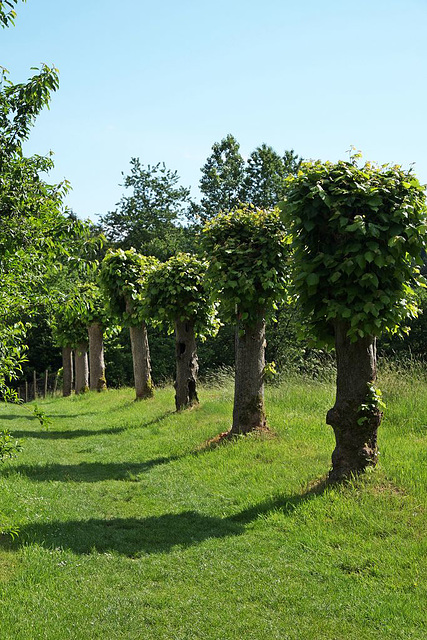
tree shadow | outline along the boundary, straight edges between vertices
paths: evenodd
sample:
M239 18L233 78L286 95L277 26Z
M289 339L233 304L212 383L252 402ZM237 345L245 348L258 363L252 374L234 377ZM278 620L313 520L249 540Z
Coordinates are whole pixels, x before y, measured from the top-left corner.
M31 430L14 430L10 432L12 436L18 438L35 438L48 440L63 439L72 439L80 437L89 437L93 436L115 434L138 428L146 428L158 424L174 412L168 411L159 416L141 424L136 423L134 426L119 426L101 429L80 429L58 430L46 429L37 431ZM53 420L57 417L70 417L64 414L64 416L56 415L50 416ZM30 420L37 419L33 416L23 416ZM10 415L10 420L14 417ZM79 417L77 414L75 417Z
M6 477L17 473L25 476L34 481L87 482L99 482L109 480L134 481L138 481L138 476L157 466L169 463L179 459L180 456L172 456L170 457L160 457L137 463L128 462L118 463L104 463L94 462L90 463L84 462L77 464L71 464L21 465L16 465L0 470L0 476Z
M128 429L125 427L114 427L102 429L94 430L89 429L57 430L30 431L20 430L14 430L10 432L13 437L18 438L31 438L48 440L65 439L72 439L82 437L89 437L93 436L120 433Z
M88 411L88 412L75 413L73 414L67 413L59 414L55 413L51 414L50 413L48 414L51 419L62 418L60 419L65 418L65 419L69 418L71 419L82 418L82 416L99 415L99 412Z
M2 412L0 412L0 423L2 419L7 420L13 421L14 420L20 420L24 419L32 421L37 419L34 415L30 415L24 414L25 415L9 414L5 414Z
M322 495L332 484L327 477L322 477L310 483L306 489L301 493L289 495L279 495L252 506L234 515L229 517L229 521L247 524L272 511L279 511L286 515L290 515L302 504L312 499Z
M300 505L323 494L329 485L328 480L321 478L305 491L296 495L278 496L250 507L232 516L222 518L204 515L194 511L187 511L177 514L166 514L144 518L126 518L56 521L46 523L34 522L20 527L19 537L13 540L0 538L0 546L15 550L24 545L35 543L49 549L68 549L79 554L114 552L131 557L147 554L170 552L177 545L185 548L211 538L221 538L240 535L245 532L247 524L270 512L279 510L290 518Z
M23 414L5 414L2 412L0 412L0 421L3 419L12 421L17 420L26 419L31 421L36 420L37 422L38 418L29 410ZM68 414L49 414L49 418L53 419L58 418L68 418L70 419L81 418L84 416L95 415L99 415L95 412L80 412L82 413Z
M179 514L168 514L144 518L90 519L85 521L73 520L64 522L56 521L48 523L31 523L20 528L19 537L12 542L8 541L8 547L16 549L23 545L36 543L48 548L56 548L69 549L79 554L114 552L131 557L146 554L168 552L176 545L187 547L207 539L239 535L244 531L243 525L220 518L202 515L194 511L186 511Z
M136 426L131 428L145 428L151 426L152 426L161 422L168 417L173 415L176 413L175 412L171 410L167 410L169 411L166 411L162 414L154 418L149 421Z

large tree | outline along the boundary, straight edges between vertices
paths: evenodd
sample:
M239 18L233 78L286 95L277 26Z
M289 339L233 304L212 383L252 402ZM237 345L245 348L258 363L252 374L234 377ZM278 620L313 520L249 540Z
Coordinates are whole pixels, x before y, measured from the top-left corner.
M186 244L188 234L183 224L190 200L190 190L180 185L177 172L167 169L164 163L144 166L137 157L131 159L131 173L124 177L123 187L132 190L130 195L123 195L116 210L110 212L101 218L101 223L109 240L119 247L126 250L135 247L144 255L152 255L165 260Z
M241 191L244 175L244 160L239 150L240 146L234 136L228 134L224 139L212 146L212 152L201 169L202 175L199 186L203 195L197 211L202 221L209 219L221 212L227 212L238 206L241 200Z
M224 321L234 323L236 327L236 366L232 434L244 433L266 426L264 398L265 348L265 318L273 310L276 301L285 295L288 266L288 239L277 210L261 210L249 206L226 213L220 214L207 223L203 229L204 243L210 259L209 276L215 297L220 301L220 313Z
M7 378L18 374L20 369L20 356L26 337L19 322L24 315L28 316L35 307L37 300L46 295L45 289L48 276L55 267L56 258L67 246L67 222L62 213L62 199L68 185L49 185L41 178L41 174L49 170L52 164L50 157L35 156L27 158L23 155L22 146L38 113L48 104L51 91L58 87L57 70L44 67L26 83L15 85L10 82L6 71L2 70L0 78L0 300L0 332L4 337L4 346L11 343L11 332L15 329L15 345L0 362L0 392L5 394ZM17 342L22 345L17 352Z
M296 174L301 163L301 161L293 150L285 152L283 158L270 146L263 144L253 151L249 157L245 166L244 177L240 193L240 198L242 202L249 203L261 208L274 208L284 196L286 185L286 177L291 174Z
M49 298L51 294L49 290L61 266L61 258L68 260L86 233L84 224L72 219L64 213L63 198L68 188L67 181L57 185L48 184L43 176L53 167L51 156L38 156L24 157L23 146L29 135L36 118L43 108L48 107L51 95L59 86L58 71L43 64L25 83L13 84L6 69L0 71L0 339L3 343L4 354L0 361L0 394L6 394L7 379L18 375L22 361L25 339L22 320L27 324ZM0 25L7 26L14 23L16 0L0 2Z
M270 146L262 144L253 151L246 162L240 152L240 145L234 136L229 133L226 137L212 146L212 152L201 169L202 177L200 181L200 189L202 196L200 204L192 204L191 211L194 217L204 222L221 212L227 212L243 203L250 204L260 208L274 208L283 197L285 188L285 179L290 174L296 174L301 163L301 159L291 150L287 150L282 157Z
M297 177L291 177L286 199L282 206L284 217L293 234L294 257L294 287L310 334L319 345L335 346L337 362L337 387L334 407L327 413L327 421L334 429L336 444L332 457L331 479L337 480L376 464L378 455L377 431L382 415L380 394L376 387L376 338L384 332L398 332L417 312L414 289L421 281L419 273L427 228L424 190L412 172L397 166L366 164L359 168L356 153L349 162L304 163Z

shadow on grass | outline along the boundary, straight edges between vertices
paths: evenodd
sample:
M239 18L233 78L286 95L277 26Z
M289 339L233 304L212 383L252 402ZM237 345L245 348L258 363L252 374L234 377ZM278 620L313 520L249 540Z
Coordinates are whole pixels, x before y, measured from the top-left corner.
M192 511L186 511L179 514L166 514L139 519L135 518L97 519L30 523L20 528L19 537L14 540L0 538L0 546L15 550L25 544L39 544L48 549L68 549L79 554L114 552L131 557L147 554L170 552L174 546L188 547L210 538L222 538L241 535L246 531L244 526L273 510L279 510L290 517L299 505L322 494L328 486L327 480L321 479L304 492L298 495L280 496L255 505L232 516L223 518L208 516Z
M22 430L14 430L10 432L13 437L18 438L30 438L50 440L63 439L72 439L82 437L87 437L120 433L127 430L126 427L111 427L113 428L99 429L81 429L59 430L28 431Z
M145 428L158 424L174 412L168 411L163 414L147 422L140 424L136 423L132 426L119 426L101 429L69 429L59 430L45 429L40 431L28 430L15 430L11 431L11 435L16 438L32 438L49 440L62 439L70 439L82 437L88 437L100 435L105 435L121 433L130 429ZM53 421L58 417L71 417L64 414L63 416L55 415L51 416ZM37 419L33 416L23 416L31 420ZM79 417L77 414L75 417Z
M91 519L84 521L73 521L29 524L20 528L19 538L12 542L8 541L9 548L17 548L24 544L38 543L47 548L57 548L68 549L80 554L113 552L132 557L145 554L168 552L176 545L186 547L210 538L222 538L241 534L244 530L243 526L224 519L203 515L193 511L188 511L178 514L165 514L157 517L116 519L107 520L99 519Z
M0 411L0 421L3 419L12 421L17 420L26 419L31 421L35 420L37 421L38 419L32 412L34 405L31 405L25 413L19 414L5 414ZM67 414L49 414L49 418L53 419L60 418L68 418L70 419L81 418L85 416L98 415L96 412L81 412L83 413Z
M178 455L169 457L160 457L139 463L132 463L128 462L120 463L100 463L96 462L90 463L85 462L73 465L61 464L31 465L17 465L0 471L0 476L8 476L17 473L25 476L34 481L88 482L97 482L109 480L118 480L137 481L139 475L148 471L154 467L172 462L178 459Z
M272 511L279 511L285 514L291 514L302 504L314 498L323 494L331 485L327 477L323 477L310 484L306 490L301 493L287 496L280 496L280 495L248 508L234 515L229 517L230 521L238 523L247 524L255 520L259 517L267 514Z
M30 420L36 420L36 416L29 414L17 415L19 414L5 414L2 412L0 412L0 424L3 419L13 421L25 419Z
M152 426L161 422L166 418L173 415L176 415L174 411L170 410L166 411L162 414L154 418L147 422L140 424L142 425L137 425L133 428L139 427L140 428L145 428L151 426Z

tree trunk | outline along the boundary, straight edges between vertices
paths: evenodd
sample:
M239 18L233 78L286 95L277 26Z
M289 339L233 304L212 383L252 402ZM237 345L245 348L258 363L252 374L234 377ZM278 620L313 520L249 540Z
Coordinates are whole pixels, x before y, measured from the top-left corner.
M176 410L178 411L198 404L198 399L196 387L198 368L198 360L194 329L194 323L190 322L175 321L175 343L176 363L175 398Z
M89 347L89 359L90 381L90 389L99 391L106 390L107 386L106 384L104 356L103 337L103 329L99 323L94 323L88 327Z
M130 334L133 362L134 380L135 382L136 400L152 397L154 390L153 384L151 378L151 369L149 349L146 325L143 322L141 326L130 327Z
M63 375L63 396L66 397L70 396L72 391L73 377L73 366L72 351L71 347L67 346L62 348Z
M328 411L326 421L334 429L336 446L332 456L332 470L329 477L333 481L338 481L352 474L361 472L368 466L375 466L378 457L377 440L377 430L383 414L375 403L371 401L369 387L376 381L376 340L372 335L351 342L347 336L348 324L337 321L335 327L335 344L337 364L337 384L335 406ZM362 409L361 404L368 405Z
M87 343L79 343L75 351L75 390L76 394L83 393L88 391L89 375L88 366L87 347Z
M261 315L254 327L241 327L244 333L240 335L238 324L236 328L236 351L235 384L233 419L231 433L241 434L266 426L266 419L264 401L264 385L265 349L266 345L265 334L265 318Z

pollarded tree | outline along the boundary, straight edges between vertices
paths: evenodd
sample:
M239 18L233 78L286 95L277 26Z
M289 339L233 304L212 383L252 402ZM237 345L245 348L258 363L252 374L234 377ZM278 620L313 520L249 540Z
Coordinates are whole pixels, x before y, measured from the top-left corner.
M358 153L349 162L327 163L316 162L303 164L297 177L291 178L286 199L282 206L284 217L292 232L295 255L294 266L294 288L307 321L307 328L319 345L335 346L337 362L337 387L335 405L327 414L327 421L334 429L336 444L332 457L331 480L337 480L376 464L378 454L376 433L382 417L380 394L375 387L376 373L376 337L385 332L397 332L417 311L413 289L420 281L418 265L422 264L421 251L425 244L426 216L424 189L412 173L397 166L366 164L360 168L356 164Z
M89 384L90 390L104 391L107 387L105 373L104 348L104 331L108 323L108 315L106 309L106 301L99 287L94 282L89 282L79 286L77 303L79 310L79 321L84 323L87 327L89 346Z
M52 328L55 341L62 349L63 371L63 397L71 395L73 383L73 366L72 357L73 349L75 352L75 387L76 393L85 392L88 388L87 338L87 331L86 324L81 321L78 306L73 302L72 298L69 298L57 306L52 323Z
M199 403L196 388L198 365L196 335L203 339L218 328L214 307L210 301L205 280L207 263L192 255L180 253L161 264L149 274L145 285L144 299L147 306L147 315L154 323L175 331L175 342L176 364L175 399L176 409L181 410Z
M220 302L220 311L225 321L236 323L236 364L233 421L231 433L244 433L266 425L264 400L265 342L265 317L275 306L275 301L283 297L285 292L288 267L288 245L290 241L287 237L278 210L262 210L247 206L218 216L207 223L203 230L205 247L210 259L209 278L216 297Z
M109 309L122 325L129 326L132 352L136 399L147 398L153 396L153 386L151 378L151 370L145 311L142 296L145 279L159 262L155 257L139 255L132 247L129 251L120 250L109 250L101 264L100 283L105 293Z

